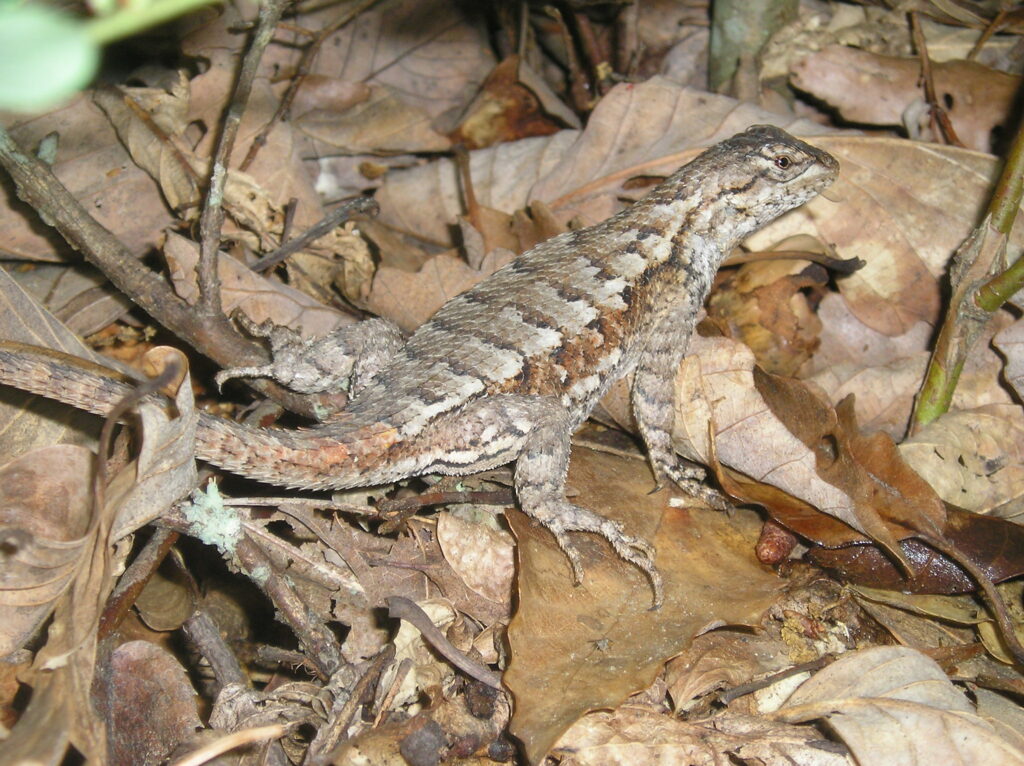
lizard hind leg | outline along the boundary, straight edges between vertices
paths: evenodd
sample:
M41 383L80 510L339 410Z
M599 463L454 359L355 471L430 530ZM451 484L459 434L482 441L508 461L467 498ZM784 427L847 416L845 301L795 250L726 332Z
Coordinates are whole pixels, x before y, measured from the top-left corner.
M621 523L603 517L592 511L569 502L565 497L565 483L569 459L571 426L567 412L553 399L533 399L531 406L533 426L527 437L515 467L515 488L522 510L549 530L569 560L577 585L583 580L583 567L580 552L569 534L575 532L594 533L608 540L619 557L642 570L649 579L653 590L652 610L659 608L663 602L663 582L654 562L655 549L649 542L626 534Z

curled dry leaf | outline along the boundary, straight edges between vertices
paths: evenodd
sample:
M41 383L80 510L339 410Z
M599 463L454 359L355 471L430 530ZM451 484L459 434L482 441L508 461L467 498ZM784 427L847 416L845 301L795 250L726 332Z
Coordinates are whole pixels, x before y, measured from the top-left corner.
M566 125L576 128L580 127L579 119L574 113L559 102L543 79L534 73L526 62L521 62L519 56L512 54L500 63L491 71L474 100L467 108L460 124L452 136L454 140L470 149L478 149L498 143L517 140L532 136L550 135ZM562 119L556 120L542 107L538 91L546 96L548 102L558 110Z
M917 651L900 647L878 647L846 655L805 682L775 716L779 721L796 722L824 717L850 749L859 763L901 766L925 763L938 763L967 766L980 763L1024 764L1024 753L999 736L991 724L973 713L974 707L952 684L934 661Z
M713 691L740 685L758 676L780 670L790 665L787 647L782 641L768 636L724 629L718 629L696 637L689 648L668 662L665 673L666 684L676 712L688 710L697 699Z
M813 547L807 554L808 559L817 565L830 569L842 580L876 588L886 588L906 593L949 594L974 592L979 584L956 562L943 555L938 555L934 548L913 538L905 538L899 542L904 558L911 563L913 576L909 577L895 565L891 558L874 545L856 544L835 548ZM949 507L944 537L968 560L993 582L1000 582L1024 574L1024 527L1006 520L977 514Z
M980 513L996 511L1003 517L1018 516L1024 509L1024 411L1019 404L994 404L969 410L947 412L903 442L899 448L901 455L935 490L947 502Z
M0 656L5 656L22 647L49 615L79 569L82 558L89 553L85 536L91 515L94 456L82 447L59 445L34 450L0 468L0 535L3 539L0 572L0 603L5 617L0 622Z
M198 420L185 356L179 350L168 347L156 347L147 352L144 363L158 376L170 365L175 365L178 377L171 392L176 412L173 418L161 405L151 402L141 402L138 409L141 422L139 452L135 462L112 478L106 492L107 503L117 508L111 532L112 540L118 540L157 518L199 484L195 460L195 439Z
M742 341L753 351L760 366L775 374L793 375L811 356L817 347L822 324L810 307L805 291L809 288L822 287L828 280L828 273L819 266L796 260L748 262L718 285L709 300L708 318L717 324L726 323L729 330L726 335ZM781 243L778 249L797 249L793 243Z
M940 534L945 520L942 504L925 482L904 464L890 439L879 433L862 438L853 418L851 401L833 409L802 382L767 375L755 368L751 351L734 341L694 337L691 347L694 353L683 362L677 375L674 444L679 454L705 464L721 463L760 482L782 490L800 501L792 506L807 504L880 543L896 556L901 556L896 540L912 530ZM768 501L764 494L756 498L737 485L726 488L758 502ZM830 545L854 540L836 529ZM795 529L797 519L782 515L777 520ZM770 513L782 510L769 501ZM765 445L761 450L751 450L751 444Z

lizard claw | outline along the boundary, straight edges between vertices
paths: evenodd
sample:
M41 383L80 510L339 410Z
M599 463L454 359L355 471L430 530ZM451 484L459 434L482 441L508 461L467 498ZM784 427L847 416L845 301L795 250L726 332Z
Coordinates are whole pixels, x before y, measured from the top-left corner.
M575 582L578 586L583 580L583 567L579 551L569 536L569 532L589 532L597 534L607 539L619 557L643 571L650 581L653 592L652 610L659 609L664 601L663 580L654 562L655 548L646 540L625 534L623 525L619 522L606 519L586 509L567 503L567 509L542 522L553 534L559 546L568 558Z

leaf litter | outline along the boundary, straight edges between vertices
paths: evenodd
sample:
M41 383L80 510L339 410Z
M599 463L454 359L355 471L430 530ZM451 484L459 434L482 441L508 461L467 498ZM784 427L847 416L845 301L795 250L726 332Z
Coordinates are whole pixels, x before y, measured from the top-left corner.
M949 293L950 257L982 217L1014 128L1005 107L1021 71L1011 53L1017 21L932 2L920 27L934 62L935 104L918 84L920 60L903 14L846 3L801 10L744 60L725 93L706 90L709 10L697 2L563 8L561 15L456 10L440 1L384 0L296 11L264 55L228 171L220 259L223 308L315 338L372 313L412 330L445 302L544 237L602 220L708 145L761 121L809 138L841 160L841 179L830 192L758 233L719 274L706 318L677 377L676 451L709 471L742 508L725 516L667 491L648 496L654 480L629 431L628 382L613 388L574 451L569 481L574 498L654 542L666 584L666 606L648 612L649 584L598 540L584 540L587 580L577 588L553 539L513 509L507 472L321 496L284 494L230 479L196 496L193 391L179 375L172 409L146 399L138 425L97 458L73 444L96 446L96 420L5 388L3 398L3 647L19 683L2 685L13 725L3 746L13 758L57 762L68 747L97 762L156 763L215 745L241 762L376 763L802 763L1022 762L1019 659L1005 639L1020 618L1021 429L1019 307L999 308L967 349L949 411L922 427L913 412ZM160 255L178 300L201 306L198 222L211 161L252 9L195 14L177 29L181 55L202 66L150 67L44 115L4 120L14 138L32 149L56 132L55 175L147 270ZM83 331L152 324L161 314L127 313L114 287L83 280L27 295L30 270L69 262L70 249L3 186L3 342L34 343L136 374L93 352L53 315L83 316ZM373 191L381 214L300 242L281 265L263 273L250 267L324 218L343 197ZM200 402L227 415L242 416L240 386L216 393L208 363L191 359ZM211 348L207 337L180 338L207 357L241 356L240 348ZM337 23L310 63L299 60L314 36ZM757 538L766 513L772 520L771 565ZM503 689L490 688L473 666L503 672ZM382 608L395 597L414 604L395 621ZM247 416L268 423L281 412L263 403ZM378 524L382 500L410 507ZM1020 223L1007 237L1010 260L1021 253ZM330 418L336 402L314 402L307 411ZM294 83L289 120L274 118ZM185 362L156 349L156 368ZM507 45L523 28L530 33L516 52ZM999 588L979 596L979 574Z

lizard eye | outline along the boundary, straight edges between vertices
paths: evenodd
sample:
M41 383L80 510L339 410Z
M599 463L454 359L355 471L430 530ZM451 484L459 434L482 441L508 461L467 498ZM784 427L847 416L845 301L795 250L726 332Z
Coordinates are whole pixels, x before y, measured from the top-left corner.
M789 155L783 154L775 156L774 162L777 167L784 170L788 169L794 164L792 159Z

